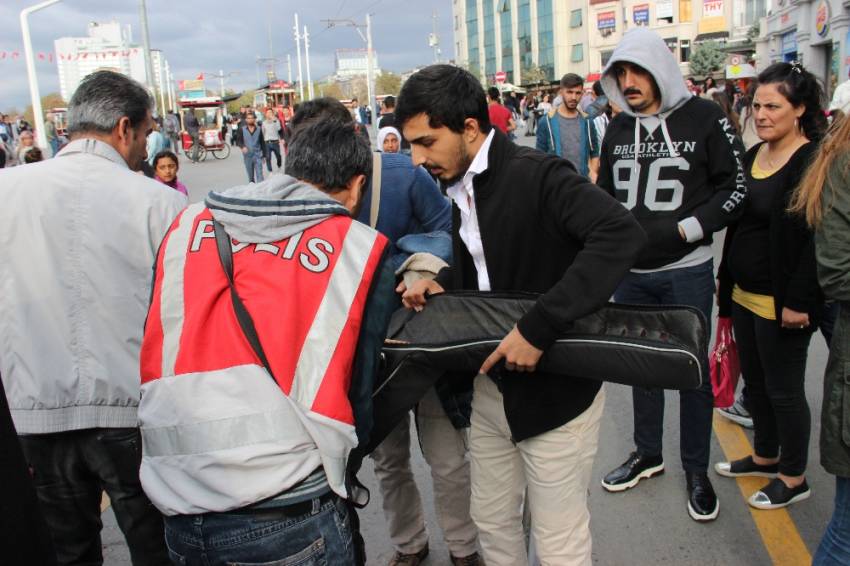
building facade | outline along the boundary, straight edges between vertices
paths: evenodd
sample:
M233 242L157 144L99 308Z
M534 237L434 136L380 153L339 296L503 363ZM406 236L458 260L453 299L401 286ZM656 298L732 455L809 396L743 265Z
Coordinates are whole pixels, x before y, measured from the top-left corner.
M69 101L81 81L87 76L95 71L107 69L124 74L144 84L148 82L143 49L140 45L133 43L130 26L123 27L116 21L103 23L93 22L89 24L87 37L68 37L57 39L54 43L60 83L60 92L63 99ZM154 86L157 91L162 87L164 74L162 69L166 63L160 50L151 50Z
M530 82L528 77L542 71L546 80L556 80L565 73L572 72L592 78L603 69L623 33L635 27L645 26L656 31L666 42L679 61L683 74L689 74L688 61L695 46L703 41L714 40L731 46L740 45L742 53L752 49L748 36L752 27L766 14L767 0L453 0L455 52L457 62L491 83L496 72L506 72L508 82L523 84Z
M840 0L773 0L772 12L764 19L757 45L757 58L759 71L776 61L798 61L819 78L831 94L835 85L846 80L850 67L850 5Z

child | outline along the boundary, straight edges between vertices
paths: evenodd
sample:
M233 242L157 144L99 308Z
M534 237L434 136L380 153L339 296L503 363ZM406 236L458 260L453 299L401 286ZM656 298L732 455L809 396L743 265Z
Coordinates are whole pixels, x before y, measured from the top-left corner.
M177 173L179 169L178 160L177 156L169 150L158 152L153 161L153 165L155 173L155 179L188 196L187 187L177 180Z

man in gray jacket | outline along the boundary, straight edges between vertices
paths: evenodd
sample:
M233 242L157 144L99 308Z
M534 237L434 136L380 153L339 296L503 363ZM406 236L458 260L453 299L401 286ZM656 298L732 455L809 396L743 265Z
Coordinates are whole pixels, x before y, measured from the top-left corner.
M151 285L151 273L159 242L187 200L178 192L136 173L146 156L146 135L152 130L152 99L143 85L112 71L99 71L86 78L75 92L68 109L69 144L54 159L0 173L0 265L0 369L12 415L57 552L58 564L101 564L100 507L103 491L109 496L119 524L127 540L134 566L168 564L161 516L143 493L138 476L142 450L137 420L140 393L139 352Z

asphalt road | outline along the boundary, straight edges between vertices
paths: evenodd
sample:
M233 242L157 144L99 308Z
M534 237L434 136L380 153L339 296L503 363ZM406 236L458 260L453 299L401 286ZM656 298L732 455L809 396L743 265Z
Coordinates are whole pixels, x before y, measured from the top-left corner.
M823 374L828 351L821 335L817 334L812 340L806 378L807 394L813 416L808 481L812 488L812 498L789 508L787 515L778 516L776 511L750 511L736 482L709 472L720 500L720 516L714 523L698 524L687 515L685 482L679 461L678 396L668 391L665 418L665 447L666 473L624 493L608 494L597 482L605 473L622 462L633 448L631 393L625 386L606 384L607 399L590 493L594 564L607 566L692 565L717 565L732 566L783 564L794 566L806 563L806 552L813 554L831 514L835 482L819 465L818 443ZM229 159L221 161L210 158L199 164L190 164L181 157L180 179L189 189L191 202L201 200L208 191L245 183L247 179L240 154L234 150ZM372 503L361 513L362 526L371 565L384 565L392 554L370 461L366 461L360 477L372 492ZM425 564L434 565L449 564L448 554L435 521L428 468L415 447L414 468L426 508L432 554ZM104 514L104 554L108 565L130 564L128 552L109 508ZM712 441L711 463L725 459L716 434ZM533 138L521 137L519 143L531 145ZM752 443L752 435L748 430L745 437Z

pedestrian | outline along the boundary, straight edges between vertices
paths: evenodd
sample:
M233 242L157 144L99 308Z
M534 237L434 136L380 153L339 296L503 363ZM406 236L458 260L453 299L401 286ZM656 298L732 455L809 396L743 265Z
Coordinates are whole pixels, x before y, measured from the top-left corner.
M381 113L378 120L377 125L379 129L385 127L391 126L396 128L400 136L401 143L400 152L406 155L410 155L410 145L404 138L396 124L395 117L396 98L390 94L389 96L385 97L381 104Z
M48 112L45 117L44 128L46 139L51 150L50 157L54 156L58 153L60 145L54 121L54 115L52 112Z
M190 158L192 163L197 163L199 160L199 153L201 145L200 130L200 124L193 110L190 109L185 112L184 121L185 131L190 137L192 141L192 150Z
M593 102L588 107L586 111L590 119L594 119L604 113L609 106L608 99L603 90L601 81L597 80L592 84ZM601 144L601 138L599 138L600 142Z
M824 141L798 187L792 201L791 211L803 215L807 223L815 232L815 252L819 285L826 296L840 303L840 312L834 330L835 340L831 342L824 380L824 395L821 415L820 446L821 466L837 479L833 514L813 559L812 566L836 566L850 563L850 443L844 435L846 416L850 411L850 398L847 393L850 376L850 341L847 334L850 329L850 197L848 171L850 163L850 122L845 119Z
M168 111L163 121L163 133L169 141L171 150L176 154L182 149L180 141L180 126L179 119L173 109Z
M536 371L541 355L572 322L604 305L646 241L644 234L633 217L614 200L578 174L565 160L514 144L490 125L485 94L477 78L463 69L448 65L432 65L411 76L402 87L395 115L413 149L413 164L424 165L445 184L453 204L453 265L440 271L436 280L399 286L407 308L426 309L427 295L443 291L507 289L545 294L517 324L488 358L475 378L469 443L472 487L471 512L478 529L484 560L488 566L527 566L528 558L522 523L523 495L531 518L531 530L541 563L563 566L591 563L591 551L587 493L605 397L599 382ZM490 371L503 359L505 372ZM471 376L456 381L459 389Z
M20 133L18 147L16 153L16 159L17 163L21 164L25 163L24 158L27 153L37 147L35 144L35 138L33 132L29 130L25 130Z
M185 185L177 179L177 174L179 170L178 156L169 150L163 150L155 155L152 164L155 174L154 179L174 189L188 197L188 191Z
M723 91L715 91L712 95L711 100L717 104L722 109L724 114L733 127L735 135L740 136L742 131L739 116L735 111L729 97Z
M377 139L378 152L379 151L386 153L399 153L400 149L400 143L401 135L396 128L389 126L381 128L378 132Z
M141 449L137 412L139 393L139 346L151 289L151 268L165 230L185 204L185 198L134 172L145 159L146 135L152 126L153 100L145 87L120 73L99 70L82 80L68 105L67 120L71 142L52 160L4 171L0 191L4 204L0 211L0 261L4 267L4 292L0 297L0 368L13 418L60 564L102 564L101 503L103 491L108 495L134 564L167 565L162 518L143 492L139 480Z
M622 281L613 297L619 303L692 306L710 320L714 295L712 235L739 217L746 194L740 162L743 151L732 127L717 104L691 95L680 73L677 61L660 36L646 28L628 31L616 47L601 79L609 100L624 110L607 128L600 159L598 185L619 199L642 225L650 240L631 272ZM686 481L688 515L697 522L714 520L719 514L719 501L707 474L714 402L710 380L706 380L698 389L680 391L680 453ZM620 466L603 476L602 487L610 492L623 492L664 471L662 444L664 405L664 390L633 387L634 431L635 449ZM699 362L708 368L706 357Z
M273 153L275 153L278 171L282 168L281 141L281 135L282 127L273 110L270 109L266 111L266 118L262 124L262 136L265 142L265 157L269 173L272 173L272 162L271 158Z
M586 113L579 108L579 102L582 96L584 80L578 75L569 72L561 78L559 93L563 100L561 105L549 111L540 118L537 129L536 146L538 150L559 156L570 161L580 174L595 180L599 165L598 157L600 149L596 131Z
M516 125L514 121L510 110L500 103L500 93L497 87L490 87L487 91L488 111L491 125L495 127L505 134L508 134L516 129Z
M157 257L154 293L142 343L140 421L144 440L141 476L146 493L165 516L167 542L173 561L188 565L239 563L290 564L316 562L344 566L364 563L353 502L364 504L367 495L357 488L350 470L360 464L349 460L351 451L368 437L371 421L371 396L381 348L392 306L385 298L391 295L395 277L384 255L388 241L374 230L353 220L373 162L370 150L351 125L329 120L308 125L294 139L286 162L287 174L209 194L205 202L188 207L171 227Z
M809 343L822 315L822 297L817 281L813 234L801 216L788 214L787 209L791 195L814 154L827 124L820 102L823 93L816 78L798 64L776 63L761 73L752 106L757 130L763 142L747 152L743 162L750 194L742 217L727 230L724 260L719 271L720 289L718 295L721 317L731 315L746 389L747 405L754 424L754 453L741 459L714 465L718 474L729 477L757 476L774 478L749 498L748 503L758 509L778 509L810 497L811 492L805 478L811 423L804 382Z
M44 157L42 151L37 147L33 147L32 149L24 154L24 164L28 164L43 161Z
M246 123L241 129L237 144L241 149L249 183L259 182L263 180L262 163L263 157L266 153L266 143L264 139L262 129L256 125L256 116L253 110L249 110L246 115L245 119Z
M146 143L147 161L155 170L154 160L157 155L168 149L168 140L161 130L160 126L155 121L154 123L152 131L148 134Z
M700 95L703 98L711 100L712 95L716 92L723 90L718 87L714 78L709 75L705 80L702 87L702 91Z

